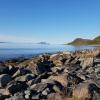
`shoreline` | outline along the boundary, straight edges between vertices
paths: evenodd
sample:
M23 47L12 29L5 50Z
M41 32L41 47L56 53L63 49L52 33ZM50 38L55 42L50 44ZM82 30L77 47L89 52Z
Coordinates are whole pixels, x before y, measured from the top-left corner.
M66 53L67 52L72 54L70 55L77 56L82 55L84 57L82 54L82 52L88 52L86 53L90 52L92 54L91 52L94 52L96 50L100 50L100 48L96 48L92 50L87 49L83 50L69 51L65 51L61 52L63 51L49 53L45 53L33 54L21 55L17 57L13 57L9 58L10 57L6 58L7 57L3 58L5 57L0 58L0 61L3 62L17 60L18 61L19 59L19 61L24 59L28 59L26 60L31 59L37 57L39 57L41 55L50 55L48 56L55 54L57 54L65 52ZM90 56L91 56L91 55L90 54Z

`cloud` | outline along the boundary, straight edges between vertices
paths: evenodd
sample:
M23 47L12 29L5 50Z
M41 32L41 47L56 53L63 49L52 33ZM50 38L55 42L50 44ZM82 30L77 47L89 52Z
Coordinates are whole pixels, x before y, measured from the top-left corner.
M22 42L20 43L25 42L30 42L30 43L34 41L32 37L31 38L29 37L21 37L9 35L6 35L0 34L0 42Z

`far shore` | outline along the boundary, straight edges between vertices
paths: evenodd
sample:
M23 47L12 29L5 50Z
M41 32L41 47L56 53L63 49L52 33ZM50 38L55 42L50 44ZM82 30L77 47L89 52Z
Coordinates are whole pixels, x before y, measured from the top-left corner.
M65 45L76 46L96 46L100 47L100 45L79 45L67 44L63 44Z

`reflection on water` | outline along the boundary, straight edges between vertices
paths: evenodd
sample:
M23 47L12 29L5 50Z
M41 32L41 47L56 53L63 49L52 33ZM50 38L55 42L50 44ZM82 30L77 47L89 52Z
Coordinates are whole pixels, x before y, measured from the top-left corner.
M62 45L46 45L27 43L28 44L22 43L0 43L0 59L12 58L17 57L21 57L26 56L26 57L37 54L46 53L53 53L63 51L74 51L78 50L91 49L97 48L99 47L87 46L76 46Z

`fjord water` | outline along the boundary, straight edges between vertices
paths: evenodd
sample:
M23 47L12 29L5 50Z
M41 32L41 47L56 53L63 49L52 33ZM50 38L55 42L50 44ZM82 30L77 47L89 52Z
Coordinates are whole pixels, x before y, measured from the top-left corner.
M62 45L55 45L57 44L53 45L40 44L26 43L0 43L0 59L16 58L21 57L32 57L30 56L46 53L54 53L64 51L74 51L78 50L91 49L97 48L99 47L93 46L76 46Z

